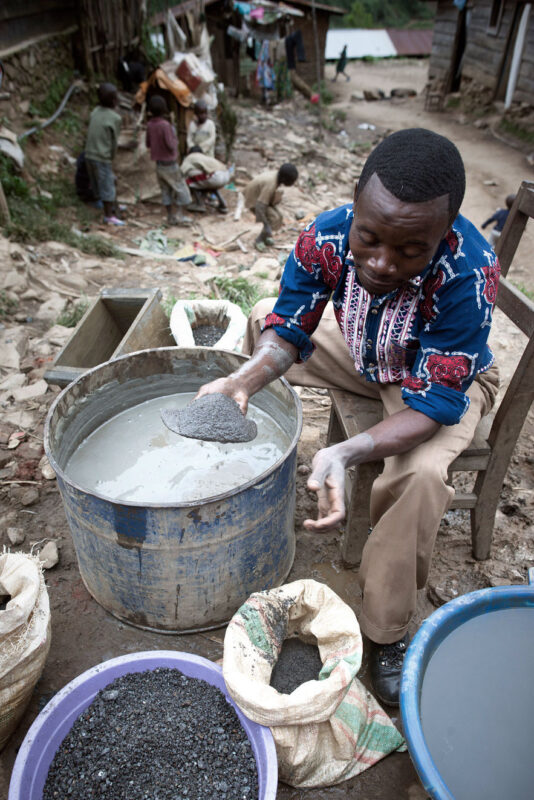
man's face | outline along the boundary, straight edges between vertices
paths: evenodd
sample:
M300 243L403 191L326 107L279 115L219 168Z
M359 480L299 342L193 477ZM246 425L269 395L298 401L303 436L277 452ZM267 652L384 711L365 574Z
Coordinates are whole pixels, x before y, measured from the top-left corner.
M205 108L201 108L199 109L195 109L195 115L197 119L198 124L202 125L207 120L208 116L208 110Z
M407 203L397 199L384 187L376 172L370 178L354 204L354 218L349 235L349 243L361 285L372 294L385 294L399 288L410 279L420 274L434 255L449 228L449 214L448 195L441 196L433 200L420 203Z

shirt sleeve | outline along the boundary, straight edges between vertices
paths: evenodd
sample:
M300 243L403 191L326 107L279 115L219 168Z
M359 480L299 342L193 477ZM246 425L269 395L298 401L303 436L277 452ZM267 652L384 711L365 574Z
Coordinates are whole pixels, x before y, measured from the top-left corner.
M496 212L489 218L483 223L481 227L484 229L488 225L493 222L497 222L498 221L497 212Z
M216 129L213 120L207 120L207 123L211 123L207 127L206 131L207 135L203 143L203 151L209 154L212 153L215 145L216 137Z
M187 133L187 147L188 151L193 147L195 143L194 139L194 135L196 131L196 124L194 120L192 120L189 125Z
M268 315L265 321L264 329L273 328L280 337L295 345L299 351L298 362L307 360L313 354L314 346L310 338L318 325L331 293L340 279L343 269L343 261L332 242L325 242L320 249L316 244L315 222L309 228L301 233L293 251L287 260L281 280L280 293L272 313Z
M421 312L426 323L419 337L420 345L411 374L402 383L402 393L405 404L444 425L453 425L459 422L469 407L469 400L466 393L479 370L479 364L487 352L487 343L496 296L500 269L496 256L489 254L488 265L449 277L444 267L439 264L427 284L421 306Z
M111 140L111 154L112 160L116 153L118 145L118 141L120 133L121 125L121 117L117 114L115 119L113 120L113 124L110 128Z
M175 130L171 123L169 123L164 126L164 140L166 145L168 149L172 151L176 147L177 143L177 138Z

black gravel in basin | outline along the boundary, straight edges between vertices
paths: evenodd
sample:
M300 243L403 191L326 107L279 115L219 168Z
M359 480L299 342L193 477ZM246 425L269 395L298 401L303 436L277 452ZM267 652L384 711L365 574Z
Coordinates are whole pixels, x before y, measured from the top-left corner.
M319 650L316 645L307 644L296 638L289 638L284 641L277 661L271 675L270 685L282 694L289 694L303 683L312 680L317 680L322 666Z
M195 345L200 346L212 346L221 338L225 331L225 329L215 325L200 325L192 329Z
M78 719L58 750L51 765L43 793L43 800L222 800L258 800L257 768L251 746L235 712L220 690L202 680L187 677L176 669L161 668L122 676L98 693L92 703Z

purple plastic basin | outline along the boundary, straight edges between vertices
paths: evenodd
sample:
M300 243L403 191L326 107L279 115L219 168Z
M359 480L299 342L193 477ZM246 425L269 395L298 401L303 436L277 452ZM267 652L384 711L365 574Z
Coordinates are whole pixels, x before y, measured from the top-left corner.
M20 748L11 777L8 800L41 800L44 786L50 765L57 750L77 718L92 702L97 692L117 678L125 674L159 668L177 668L187 676L204 680L220 689L236 712L252 746L258 770L259 800L276 800L278 773L277 759L274 742L269 728L257 724L248 719L228 695L221 668L207 659L186 653L173 651L147 651L121 656L104 662L86 671L69 683L55 695L38 716L29 730Z

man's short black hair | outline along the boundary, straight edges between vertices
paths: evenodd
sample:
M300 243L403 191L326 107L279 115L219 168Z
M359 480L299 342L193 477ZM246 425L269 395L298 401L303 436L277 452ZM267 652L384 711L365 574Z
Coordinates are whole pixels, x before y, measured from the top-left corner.
M370 178L375 172L385 188L395 197L403 202L414 203L425 202L444 195L449 195L449 224L452 224L458 213L465 193L465 168L458 149L449 139L432 131L421 128L412 128L393 133L384 140L372 151L364 165L357 187L356 200Z
M283 163L279 169L278 174L278 183L288 186L290 186L294 184L298 178L298 171L295 165L291 163Z
M160 95L154 95L150 98L149 105L149 111L153 116L160 117L167 113L168 109L167 103L164 97Z
M106 107L113 108L117 94L117 89L115 85L111 83L106 82L99 85L97 92L100 105Z

